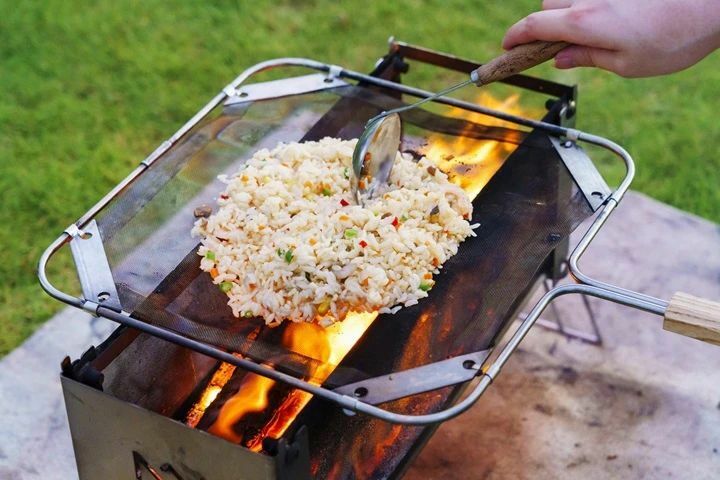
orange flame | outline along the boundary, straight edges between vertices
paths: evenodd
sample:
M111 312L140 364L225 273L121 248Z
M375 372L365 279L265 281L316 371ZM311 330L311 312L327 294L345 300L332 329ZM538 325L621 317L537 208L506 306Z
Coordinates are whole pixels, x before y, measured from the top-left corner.
M326 380L336 367L371 324L376 317L377 313L351 313L342 321L325 328L312 323L293 323L288 325L283 335L283 344L292 351L313 360L307 376L309 383L319 385ZM208 430L209 432L236 443L241 442L243 438L233 428L246 414L264 410L268 404L268 394L275 384L274 380L248 373L244 379L238 392L223 405L216 420ZM254 451L261 451L263 438L279 438L313 396L309 393L299 390L293 390L274 411L271 419L260 432L247 441L245 446Z
M428 138L428 145L423 152L427 157L435 162L441 170L447 174L452 182L463 188L471 198L475 198L502 165L507 157L516 147L515 143L490 140L481 141L461 135L449 140L445 136L435 135ZM474 102L502 112L523 116L526 112L519 105L520 96L516 93L503 100L497 100L486 92L481 92ZM455 107L449 110L449 115L483 125L503 127L516 129L517 125L497 118Z
M264 411L268 404L268 399L267 394L274 383L274 381L262 376L252 374L248 374L246 378L235 396L234 396L225 403L218 419L208 430L211 433L237 443L241 441L242 437L236 432L232 428L235 423L248 413Z

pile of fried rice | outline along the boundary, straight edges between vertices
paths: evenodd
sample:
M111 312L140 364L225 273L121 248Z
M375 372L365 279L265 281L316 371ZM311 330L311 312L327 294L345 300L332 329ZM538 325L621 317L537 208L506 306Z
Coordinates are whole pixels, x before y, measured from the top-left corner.
M392 313L427 296L443 263L457 251L460 242L472 235L474 226L469 223L472 211L470 199L425 157L416 162L410 155L398 153L387 191L363 206L357 205L350 191L351 159L356 140L325 138L317 142L279 144L274 150L261 149L233 176L220 178L228 186L219 197L215 213L196 222L193 233L202 239L198 252L202 258L200 266L229 298L228 304L236 317L262 317L268 325L279 325L283 320L315 322L325 326L343 319L350 311Z

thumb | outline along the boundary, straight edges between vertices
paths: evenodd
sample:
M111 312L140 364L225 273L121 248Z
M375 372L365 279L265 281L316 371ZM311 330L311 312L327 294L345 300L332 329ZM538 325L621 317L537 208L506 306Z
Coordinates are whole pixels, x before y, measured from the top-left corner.
M560 69L567 69L577 67L597 67L618 73L619 59L618 52L610 50L604 49L580 46L571 46L564 49L557 54L555 58L555 66Z

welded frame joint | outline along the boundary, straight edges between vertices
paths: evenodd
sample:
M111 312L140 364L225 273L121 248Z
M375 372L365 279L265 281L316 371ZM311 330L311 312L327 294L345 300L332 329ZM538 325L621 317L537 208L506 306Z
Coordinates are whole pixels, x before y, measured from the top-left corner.
M69 235L71 236L70 246L72 255L77 268L77 272L84 298L82 308L95 316L99 304L118 310L122 310L118 292L113 277L111 268L107 258L98 224L95 220L91 220L83 229L70 229Z
M610 196L612 192L590 158L583 149L571 135L567 135L565 140L550 136L550 140L553 146L594 212L598 210L607 200Z

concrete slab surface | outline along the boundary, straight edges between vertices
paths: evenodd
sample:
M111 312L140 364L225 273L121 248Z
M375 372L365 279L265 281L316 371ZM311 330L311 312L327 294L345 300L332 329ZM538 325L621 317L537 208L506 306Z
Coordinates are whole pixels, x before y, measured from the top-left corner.
M407 479L489 479L720 478L720 348L662 331L660 318L603 301L590 299L604 338L603 348L565 339L539 327L534 328L491 388L472 410L441 427L407 473ZM46 323L28 341L0 361L0 479L77 479L58 376L60 362L67 353L76 358L84 349L106 337L113 326L108 321L93 320L75 310L66 310ZM666 299L676 290L720 300L720 228L714 224L679 211L636 193L629 193L581 264L589 275ZM577 298L563 298L557 302L563 322L586 329L586 314Z
M52 479L63 480L77 479L77 475L69 430L59 378L60 363L67 354L76 359L91 345L96 345L109 335L114 327L112 322L90 316L73 308L67 308L47 322L24 343L0 361L0 480Z

